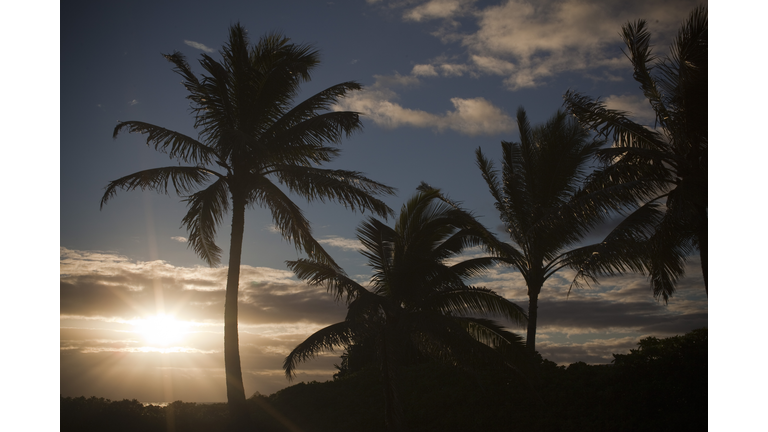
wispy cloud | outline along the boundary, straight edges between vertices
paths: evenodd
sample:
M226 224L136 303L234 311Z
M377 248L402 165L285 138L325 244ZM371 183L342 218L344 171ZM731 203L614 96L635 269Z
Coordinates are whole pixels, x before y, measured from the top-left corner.
M403 15L404 19L415 21L422 21L434 19L449 19L468 11L470 7L477 0L430 0L410 9L406 10Z
M349 250L356 251L361 249L362 247L359 240L355 239L351 239L334 236L329 236L325 238L317 241L321 244L327 245L345 250Z
M266 230L272 233L281 234L282 232L276 225L272 224L266 226Z
M175 237L171 237L171 239L177 241L181 243L184 243L188 242L188 239L184 237L180 236L173 236Z
M127 103L132 106L138 104L139 102L135 99L134 99L132 100L131 101Z
M203 44L198 42L186 40L183 40L185 44L196 49L199 49L205 52L209 52L210 53L215 51L214 49L210 48Z

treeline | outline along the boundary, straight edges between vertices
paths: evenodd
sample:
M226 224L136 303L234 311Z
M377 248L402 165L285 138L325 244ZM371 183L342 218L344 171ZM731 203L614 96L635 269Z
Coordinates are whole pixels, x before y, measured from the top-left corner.
M707 430L707 388L708 352L707 328L679 336L661 339L651 337L643 339L629 354L615 354L611 365L589 365L579 361L564 368L538 355L525 375L502 370L459 368L427 362L405 366L402 371L401 396L407 423L412 431L682 431ZM372 365L351 373L339 373L333 381L300 383L267 396L256 394L247 399L253 430L266 431L384 431L382 385L379 372ZM112 401L103 398L61 397L61 431L145 431L212 432L229 430L228 412L226 403L200 404L177 401L165 407L144 406L137 400Z

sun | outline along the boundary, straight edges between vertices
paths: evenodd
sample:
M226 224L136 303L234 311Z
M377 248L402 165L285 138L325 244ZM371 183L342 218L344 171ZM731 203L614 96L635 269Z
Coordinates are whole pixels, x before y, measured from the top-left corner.
M147 343L153 345L168 346L182 341L185 337L188 331L188 324L177 320L171 316L160 314L134 321L134 325L135 331L141 335Z

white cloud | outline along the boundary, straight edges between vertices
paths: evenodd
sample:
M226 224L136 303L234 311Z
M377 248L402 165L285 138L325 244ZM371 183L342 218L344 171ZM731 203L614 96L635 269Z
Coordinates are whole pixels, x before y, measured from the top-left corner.
M189 46L209 53L214 52L214 49L208 47L201 43L196 42L187 40L184 40L184 43Z
M471 68L467 65L461 64L457 64L443 63L438 66L444 76L461 76L466 73L470 71Z
M438 128L443 129L449 128L468 135L493 135L501 133L510 132L514 129L513 120L502 110L483 98L479 97L470 99L452 98L451 101L456 109L447 113Z
M415 76L437 76L438 74L434 66L426 64L427 65L415 65L412 70L412 74Z
M408 126L432 129L439 132L451 130L470 136L483 135L494 135L514 131L514 120L502 110L483 98L450 98L455 109L438 115L420 110L406 108L395 102L399 95L387 88L393 84L411 84L419 82L415 76L406 76L396 75L392 77L376 76L377 81L372 87L344 98L334 109L361 112L379 126L390 128Z
M508 61L493 57L488 56L472 55L470 58L473 64L482 71L488 73L498 75L510 75L517 69L515 65Z
M405 20L420 21L434 19L449 19L466 11L476 0L431 0L407 11L403 15Z
M276 225L272 224L271 224L266 227L266 228L269 232L278 234L282 234L282 232Z
M641 96L630 95L622 96L611 95L604 100L605 104L607 108L627 112L631 118L642 124L649 125L653 124L655 119L655 113L648 100Z
M135 99L134 99L132 100L131 101L127 103L132 106L138 104L139 102Z
M174 236L176 237L171 237L171 239L177 241L181 243L184 243L188 242L188 239L184 237L180 236Z
M357 239L349 239L336 236L330 236L323 239L318 240L319 244L328 245L334 247L340 248L344 250L349 250L356 251L362 248L360 241Z
M619 50L622 44L619 33L623 24L640 19L647 20L655 44L665 53L667 45L687 15L698 3L692 0L676 1L652 0L634 3L574 0L508 0L498 4L485 7L475 5L475 1L449 0L430 0L411 7L413 2L395 3L390 7L404 7L403 20L410 21L442 20L442 25L433 34L446 43L458 42L465 47L465 60L441 71L444 76L459 75L464 73L502 75L509 90L534 87L543 84L547 77L569 71L577 71L592 79L617 80L622 78L610 70L630 68L630 64ZM434 76L423 64L413 75ZM431 62L431 66L440 69L440 62ZM473 27L478 29L469 32L465 29Z

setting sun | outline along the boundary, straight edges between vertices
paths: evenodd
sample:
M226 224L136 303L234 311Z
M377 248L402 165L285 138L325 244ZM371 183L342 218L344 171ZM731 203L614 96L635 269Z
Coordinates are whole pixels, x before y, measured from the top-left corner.
M188 324L177 320L171 316L161 314L134 321L134 325L135 331L141 335L147 343L154 345L167 346L182 341L187 333Z

